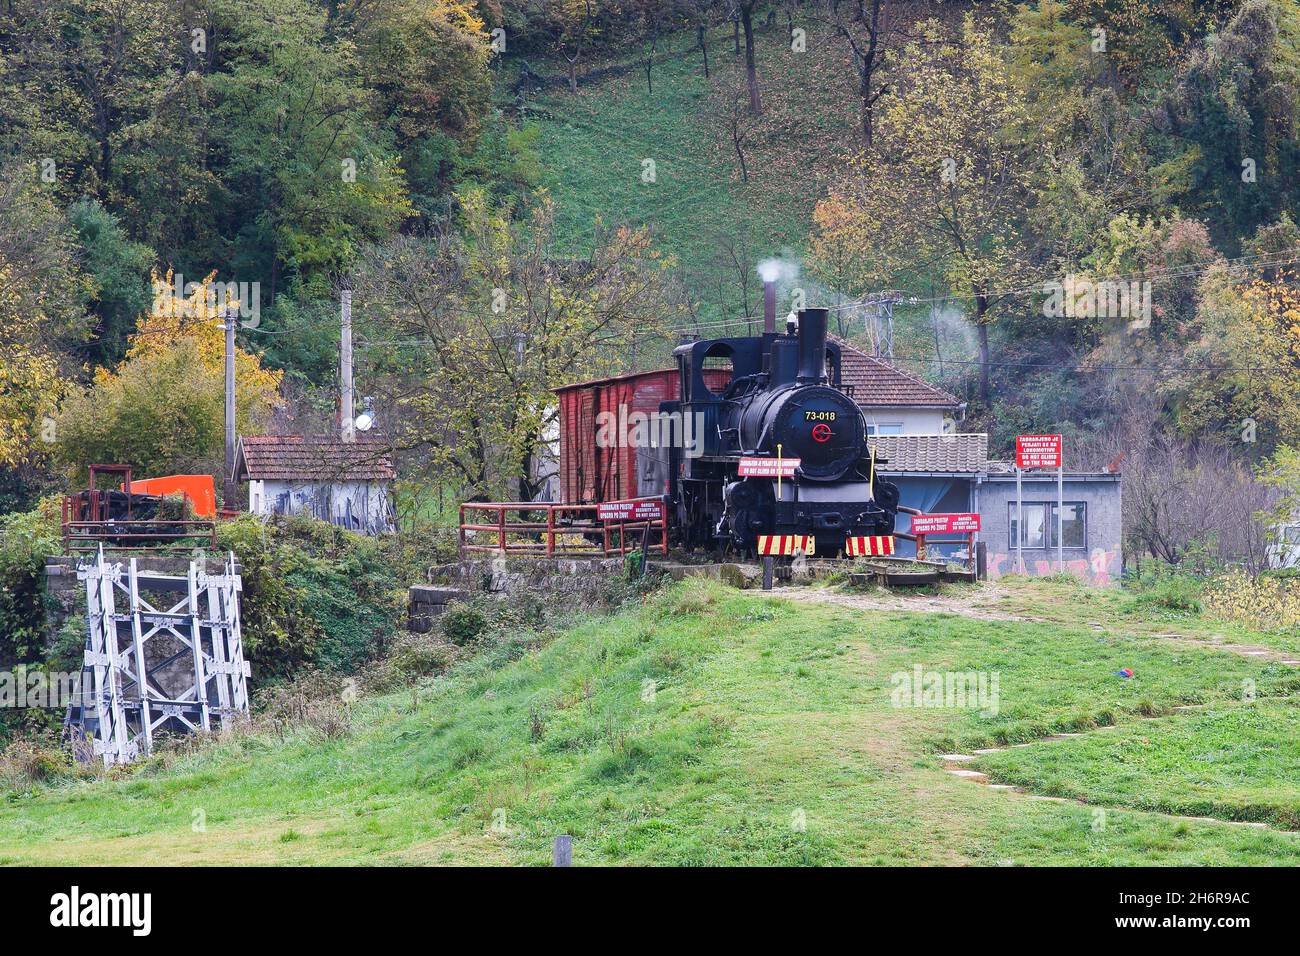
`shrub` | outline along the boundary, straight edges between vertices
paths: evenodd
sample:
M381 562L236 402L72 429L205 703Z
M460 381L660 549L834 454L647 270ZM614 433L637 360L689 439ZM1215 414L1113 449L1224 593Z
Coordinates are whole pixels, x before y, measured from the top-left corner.
M352 731L351 701L355 699L355 681L316 670L308 670L291 681L270 686L258 695L256 725L282 736L303 727L325 740L339 739Z
M1238 570L1217 578L1207 589L1204 600L1205 611L1216 618L1241 624L1263 631L1278 630L1293 630L1300 625L1300 585L1292 578L1269 576L1252 578Z
M46 617L45 556L61 551L58 504L56 498L44 499L34 511L0 517L0 661L36 662L42 650Z
M472 642L482 634L487 626L487 621L483 613L471 605L453 602L442 615L441 626L444 634L455 644L462 645Z
M41 738L21 737L9 744L0 754L0 783L9 789L23 789L67 775L71 769L69 756L54 744Z
M365 690L369 693L385 693L429 677L438 676L447 672L458 657L458 648L431 635L404 634L394 640L386 656L366 671L363 676Z
M382 541L346 531L310 517L276 518L266 522L250 515L219 525L219 546L234 551L243 567L243 615L246 650L260 676L284 679L309 666L345 673L355 672L363 663L380 655L395 632L402 609L403 580L387 559Z
M1202 595L1206 585L1204 579L1175 569L1158 568L1129 582L1135 592L1130 600L1130 610L1156 609L1181 613L1200 613Z

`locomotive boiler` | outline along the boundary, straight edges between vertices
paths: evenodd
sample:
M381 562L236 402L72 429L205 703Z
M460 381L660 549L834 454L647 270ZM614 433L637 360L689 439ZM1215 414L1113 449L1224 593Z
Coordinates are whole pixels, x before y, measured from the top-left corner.
M659 410L691 423L692 446L661 448L677 525L684 546L709 549L728 548L754 553L761 535L812 536L817 554L830 555L844 551L848 537L893 535L899 495L896 485L881 479L868 441L865 418L853 399L842 390L840 346L827 340L827 310L807 308L788 320L785 333L766 332L760 336L693 341L675 348L680 400L662 403ZM742 473L741 459L799 460L789 477L759 477ZM730 365L731 375L719 384L718 366Z

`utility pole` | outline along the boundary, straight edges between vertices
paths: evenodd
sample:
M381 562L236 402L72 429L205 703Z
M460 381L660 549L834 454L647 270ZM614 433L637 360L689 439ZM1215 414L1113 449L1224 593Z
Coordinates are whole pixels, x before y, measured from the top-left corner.
M355 441L353 378L351 290L345 287L341 292L341 339L340 362L341 407L342 440L347 444Z
M224 440L224 469L222 485L223 495L223 507L229 509L234 507L236 491L233 470L234 469L236 432L235 393L235 335L238 313L236 308L228 306L224 310L225 351Z

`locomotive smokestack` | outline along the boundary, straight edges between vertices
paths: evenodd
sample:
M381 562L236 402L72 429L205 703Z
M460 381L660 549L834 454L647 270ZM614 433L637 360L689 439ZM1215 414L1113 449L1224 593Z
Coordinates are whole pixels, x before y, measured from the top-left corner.
M799 334L797 384L819 384L825 376L825 364L828 310L820 308L801 310L798 314Z
M776 285L775 280L764 279L763 288L764 333L776 333Z

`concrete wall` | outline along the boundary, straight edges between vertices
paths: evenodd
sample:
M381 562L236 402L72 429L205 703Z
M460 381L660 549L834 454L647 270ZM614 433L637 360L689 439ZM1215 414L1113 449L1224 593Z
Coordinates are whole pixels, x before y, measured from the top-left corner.
M266 480L249 482L249 510L256 514L306 514L359 533L376 534L391 532L394 528L392 505L389 499L389 483L382 481L345 481L313 483Z
M944 410L936 408L862 406L862 410L868 425L878 425L883 424L902 425L902 434L942 434L944 430Z
M1065 570L1098 585L1118 584L1123 570L1121 504L1121 483L1119 475L1072 476L1066 474L1064 486L1065 502L1080 501L1087 504L1086 541L1084 548L1065 548ZM989 578L1017 572L1017 555L1010 539L1010 505L1016 501L1015 475L999 475L982 481L977 491L982 528L979 538L986 543ZM1054 502L1058 499L1055 474L1034 472L1026 475L1023 484L1025 502ZM1027 574L1036 576L1051 574L1057 570L1057 551L1055 547L1029 549L1023 551Z

